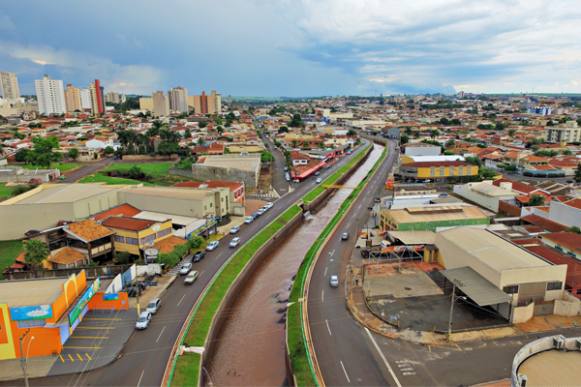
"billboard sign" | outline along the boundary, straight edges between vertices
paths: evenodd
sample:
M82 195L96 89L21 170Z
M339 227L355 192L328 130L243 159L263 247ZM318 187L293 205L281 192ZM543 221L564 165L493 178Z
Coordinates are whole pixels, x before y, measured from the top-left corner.
M109 301L118 300L119 296L119 294L117 293L107 293L103 295L103 300L105 301Z
M51 305L34 305L32 306L22 306L10 307L10 316L13 321L36 320L43 319L47 319L53 317L53 313Z
M100 288L100 278L97 278L92 284L79 298L79 299L69 313L68 318L69 316L69 325L72 326L78 319L89 302L95 294Z

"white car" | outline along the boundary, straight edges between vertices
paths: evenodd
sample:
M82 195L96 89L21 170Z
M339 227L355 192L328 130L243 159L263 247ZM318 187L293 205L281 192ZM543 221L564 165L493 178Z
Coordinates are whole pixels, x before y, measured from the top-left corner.
M261 208L259 208L256 212L259 216L263 215L266 211L262 206Z
M151 313L147 311L143 311L138 318L136 322L135 328L138 330L143 330L147 328L148 327L151 320Z
M336 288L339 286L339 280L338 275L331 275L330 277L329 284L331 287Z
M212 251L216 249L219 245L219 241L216 240L209 243L206 248L207 251Z
M254 217L252 216L246 216L244 220L244 221L245 224L249 224L253 222L254 221Z
M161 301L159 298L155 298L148 303L146 311L153 315L154 314L156 314L159 309L161 305Z
M180 275L185 275L189 273L191 271L192 267L192 263L186 263L182 265L179 271Z
M235 237L230 241L229 246L229 247L233 248L237 247L240 243L241 240L240 237Z
M230 234L235 234L239 232L240 230L240 226L233 226L229 231Z
M193 284L198 277L199 274L198 271L192 271L185 277L184 282L185 285L189 285Z
M267 202L264 206L263 208L266 208L267 210L271 209L274 205L275 204L271 202Z
M319 177L318 176L315 180L315 183L320 184L322 184L320 183L324 180Z

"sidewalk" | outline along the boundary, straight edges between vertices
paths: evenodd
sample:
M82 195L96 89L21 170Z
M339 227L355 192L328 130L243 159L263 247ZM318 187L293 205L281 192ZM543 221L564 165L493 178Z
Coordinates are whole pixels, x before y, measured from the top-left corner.
M39 357L29 358L28 361L27 373L29 378L38 378L47 376L50 370L57 360L57 356L48 356L46 357ZM0 381L10 381L24 378L20 359L12 359L10 360L4 360L0 361Z
M160 297L171 284L176 280L177 276L170 274L166 274L158 278L157 286L147 287L144 292L140 295L139 299L139 303L142 311L152 299ZM137 308L137 298L130 297L129 300L129 308L133 309ZM182 265L178 264L176 266L178 269Z

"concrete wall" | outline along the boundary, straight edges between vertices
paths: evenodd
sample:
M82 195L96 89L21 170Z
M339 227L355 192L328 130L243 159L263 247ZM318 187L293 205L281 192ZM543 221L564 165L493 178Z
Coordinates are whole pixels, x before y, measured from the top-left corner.
M127 190L119 192L120 200L136 207L144 211L160 212L169 214L193 217L198 218L204 218L208 215L215 214L214 201L210 192L205 198L198 200L192 200L158 196L144 195Z
M77 201L70 204L74 207L75 219L63 219L66 220L80 220L109 209L123 203L119 201L118 191L111 191L109 192L105 192L99 195Z
M581 301L566 291L563 295L562 299L555 300L554 309L553 314L563 316L574 316L581 315Z
M550 205L549 214L550 219L556 222L572 227L572 226L581 227L581 210L556 201L551 201Z
M534 309L535 303L531 302L529 305L520 307L513 307L511 322L515 324L525 322L529 320L533 317L534 313Z
M227 168L208 166L201 164L194 164L192 167L191 176L193 179L205 181L208 180L222 180L243 181L247 189L251 190L256 188L258 185L259 173L252 171L247 171L234 168Z
M40 230L55 226L59 220L76 220L73 205L69 203L54 203L50 204L0 205L0 240L11 240L24 238L24 233L30 230Z
M453 192L481 206L497 213L499 209L499 200L509 200L514 198L515 194L508 194L505 196L488 196L474 190L472 188L475 183L466 183L468 184L454 185ZM480 182L475 184L481 184Z
M542 266L529 268L505 270L500 273L500 282L498 286L501 290L504 286L517 284L536 283L556 281L561 281L564 287L567 270L567 265L552 265L548 266ZM546 290L544 300L549 301L561 298L563 295L564 289L559 290L554 290L550 291ZM515 303L518 302L518 297L515 297Z

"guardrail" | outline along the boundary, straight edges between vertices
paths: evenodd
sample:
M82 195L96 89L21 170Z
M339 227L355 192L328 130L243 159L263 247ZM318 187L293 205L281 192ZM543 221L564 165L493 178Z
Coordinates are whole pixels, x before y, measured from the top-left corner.
M364 178L344 201L335 215L323 230L315 242L308 251L298 271L291 290L286 326L287 334L287 354L292 371L295 386L312 385L323 385L324 381L316 357L312 355L313 350L307 311L309 284L311 275L322 248L334 233L343 217L349 210L362 191L371 176L373 176L387 155L387 146L381 156Z

